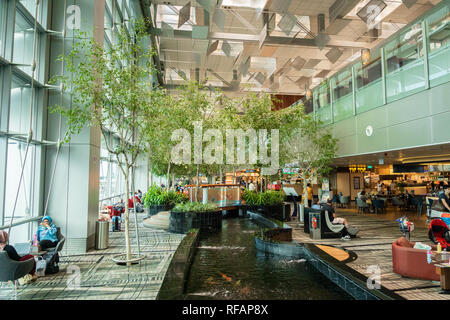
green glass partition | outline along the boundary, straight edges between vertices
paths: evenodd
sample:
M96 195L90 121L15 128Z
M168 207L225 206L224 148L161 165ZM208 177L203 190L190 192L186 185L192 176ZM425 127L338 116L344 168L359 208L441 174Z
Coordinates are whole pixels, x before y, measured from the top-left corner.
M428 26L428 50L429 72L430 87L439 85L448 81L450 81L450 16L449 7L445 6L425 19Z
M328 81L326 81L313 91L314 106L316 111L317 118L321 120L325 124L332 123L330 100L330 93Z
M388 103L405 97L425 89L425 70L424 59L423 36L423 31L419 23L413 26L385 46L385 57L386 79L387 101Z
M334 121L339 121L353 116L353 91L352 84L353 86L352 75L352 70L350 67L341 71L331 79L331 86L333 93L332 99L333 103L333 115Z
M355 89L356 111L357 114L370 110L383 105L383 89L382 68L381 49L371 51L371 57L370 62L364 65L359 61L355 66Z

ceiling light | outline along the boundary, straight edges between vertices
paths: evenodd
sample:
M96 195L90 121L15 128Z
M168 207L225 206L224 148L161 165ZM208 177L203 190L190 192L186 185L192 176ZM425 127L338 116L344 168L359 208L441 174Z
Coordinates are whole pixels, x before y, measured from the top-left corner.
M366 48L361 50L361 60L363 65L367 65L370 61L371 56L370 49L369 49Z

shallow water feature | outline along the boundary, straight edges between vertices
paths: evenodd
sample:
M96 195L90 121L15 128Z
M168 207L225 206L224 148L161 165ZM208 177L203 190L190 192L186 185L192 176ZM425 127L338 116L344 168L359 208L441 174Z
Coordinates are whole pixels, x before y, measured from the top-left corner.
M256 250L254 243L254 233L260 228L249 219L248 218L224 219L221 232L202 236L190 273L186 291L188 299L304 299L312 299L316 300L325 299L352 299L349 295L316 270L302 258L294 259L263 253Z

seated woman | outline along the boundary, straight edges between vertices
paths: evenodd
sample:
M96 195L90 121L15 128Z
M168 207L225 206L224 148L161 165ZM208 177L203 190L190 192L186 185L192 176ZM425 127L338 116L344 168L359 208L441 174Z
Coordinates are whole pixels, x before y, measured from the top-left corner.
M46 216L44 217L43 217L41 222L36 232L39 243L41 250L45 250L49 248L53 248L57 246L58 242L57 234L57 230L56 226L52 223L52 220L50 216Z
M31 255L26 255L21 257L17 252L14 247L8 244L9 237L7 232L3 230L0 230L0 251L5 251L10 259L16 261L24 261L35 258ZM29 275L27 275L21 279L20 284L29 283L30 281L34 281L37 277L35 273L36 264L34 261L34 265L32 270Z

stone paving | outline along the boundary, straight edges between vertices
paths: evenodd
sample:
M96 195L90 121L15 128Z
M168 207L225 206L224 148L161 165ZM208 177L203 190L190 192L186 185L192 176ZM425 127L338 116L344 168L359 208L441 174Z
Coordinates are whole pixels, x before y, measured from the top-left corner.
M293 233L293 239L299 242L314 243L325 245L329 245L353 251L357 254L358 258L347 265L362 274L368 276L367 268L373 264L381 268L381 285L390 290L407 299L414 300L450 300L450 294L442 294L439 282L421 280L409 279L393 273L392 268L392 250L391 246L394 241L401 236L398 223L394 220L406 214L415 224L415 230L411 235L411 240L426 243L430 243L428 236L428 230L426 226L426 216L417 217L416 212L408 212L393 210L387 210L387 213L379 214L365 214L357 213L355 209L343 209L337 208L336 211L339 217L343 217L347 219L350 225L357 227L360 231L357 238L347 241L339 239L330 239L314 240L310 239L309 234L303 233L303 224L296 221L288 223L294 228Z
M165 231L146 228L140 222L139 227L141 253L147 256L141 263L127 267L116 265L112 260L112 256L125 252L124 237L123 232L110 232L109 248L105 250L90 250L87 254L75 255L61 255L59 264L60 270L59 274L45 276L30 284L18 287L17 300L151 300L156 298L173 255L185 235L172 234ZM0 299L14 299L13 288L6 283L0 283ZM133 253L137 253L137 245L134 226L134 220L131 215L130 232ZM138 214L138 221L142 221L146 214ZM75 277L79 271L79 283Z

